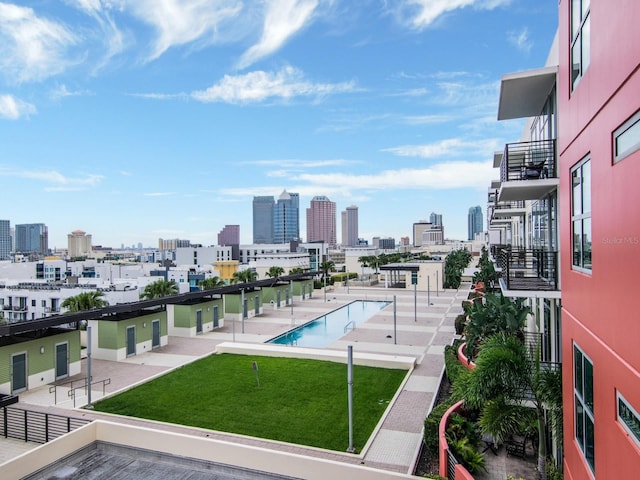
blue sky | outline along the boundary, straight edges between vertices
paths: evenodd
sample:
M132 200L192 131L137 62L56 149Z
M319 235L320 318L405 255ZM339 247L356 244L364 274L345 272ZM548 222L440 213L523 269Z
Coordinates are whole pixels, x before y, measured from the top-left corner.
M557 0L53 0L0 3L0 178L4 200L0 217L18 223L47 223L50 247L66 247L66 235L77 228L93 235L93 244L116 247L122 244L156 246L158 238L181 238L212 246L224 224L240 224L242 243L252 242L252 196L280 194L283 189L301 194L301 235L306 236L305 210L314 195L326 195L337 204L338 212L355 203L359 208L360 237L411 235L412 223L427 218L432 211L443 214L446 237L466 239L468 207L480 204L485 211L488 182L497 175L491 167L493 152L520 138L523 121L496 122L499 82L502 74L543 66L557 26Z

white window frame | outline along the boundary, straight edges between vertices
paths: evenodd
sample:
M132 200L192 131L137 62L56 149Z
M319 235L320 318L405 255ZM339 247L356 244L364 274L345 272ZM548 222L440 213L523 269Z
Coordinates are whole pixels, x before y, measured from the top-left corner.
M584 165L589 163L589 183L588 187L589 191L589 198L592 199L592 183L593 173L591 167L591 156L587 155L572 167L570 171L571 183L573 180L573 174L576 170L580 170L581 187L580 198L581 207L580 208L580 213L574 213L574 204L575 200L573 183L571 186L570 200L571 200L571 256L572 269L584 273L591 274L593 267L593 228L591 210L585 211L583 203L584 197L584 177L582 173ZM585 220L589 220L591 224L590 239L591 237L591 259L589 267L584 266L584 246L582 243L581 252L581 261L579 265L575 264L574 247L574 226L575 222L580 222L582 226ZM582 237L581 242L585 239ZM583 237L582 231L581 236Z
M613 156L614 163L617 163L630 155L640 149L640 110L639 110L613 133L613 150L614 158ZM618 151L618 138L631 131L638 134L638 140L624 151Z

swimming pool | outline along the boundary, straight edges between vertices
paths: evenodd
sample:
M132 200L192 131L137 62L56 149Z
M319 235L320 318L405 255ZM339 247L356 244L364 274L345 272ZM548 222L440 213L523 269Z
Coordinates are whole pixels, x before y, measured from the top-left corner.
M357 325L367 320L392 302L386 301L368 301L358 300L351 303L293 329L266 342L275 344L292 345L306 347L323 347L343 336Z

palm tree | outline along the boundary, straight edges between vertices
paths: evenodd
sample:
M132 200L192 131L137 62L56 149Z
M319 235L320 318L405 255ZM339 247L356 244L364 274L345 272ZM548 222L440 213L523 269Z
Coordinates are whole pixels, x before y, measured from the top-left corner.
M292 274L296 274L303 273L304 271L302 267L293 267L295 268L291 268L289 272L290 276Z
M328 274L328 273L334 270L335 265L333 261L325 261L320 264L320 269L323 273L323 275L325 278Z
M83 292L75 296L66 298L61 304L61 307L66 308L68 313L73 313L81 311L91 310L104 307L109 305L107 301L103 299L105 293L98 291L90 291L88 292Z
M480 425L483 432L494 437L497 443L501 443L511 435L523 431L532 420L537 423L538 437L538 470L541 480L546 480L547 441L548 435L545 415L549 412L555 434L560 436L562 408L562 381L560 369L548 368L533 358L524 342L513 335L500 333L485 340L476 361L476 367L463 381L460 388L465 404L481 410ZM534 407L525 406L525 403Z
M245 270L237 271L233 273L232 283L236 284L237 283L247 283L252 282L257 280L257 273L253 270L247 269Z
M215 277L206 278L197 283L202 290L208 290L217 288L225 286L227 284L217 276L213 276Z
M271 278L276 278L280 276L284 273L284 268L279 266L273 266L269 268L269 269L266 273L267 276Z
M146 299L150 300L178 294L179 292L178 286L174 280L169 281L161 279L147 285L140 296L141 299Z

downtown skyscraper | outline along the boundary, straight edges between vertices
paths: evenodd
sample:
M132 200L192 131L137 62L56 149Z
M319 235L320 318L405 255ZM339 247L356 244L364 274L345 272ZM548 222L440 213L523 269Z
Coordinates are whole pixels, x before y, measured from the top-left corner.
M474 240L476 235L484 231L483 224L483 219L482 210L480 206L470 207L468 214L468 240Z
M286 243L300 239L299 224L299 193L288 193L285 189L278 199L274 209L273 222L273 243Z
M351 205L341 212L342 246L357 246L359 242L358 219L358 207L354 205Z
M336 236L336 206L335 202L330 201L328 197L324 196L314 196L310 203L310 207L306 211L306 217L307 241L312 242L321 241L326 243L331 246L335 246L337 241Z
M25 254L33 253L43 255L48 254L48 231L47 226L41 223L34 224L21 224L15 225L15 252Z
M267 244L274 243L274 216L275 202L273 196L255 196L253 199L253 244Z

